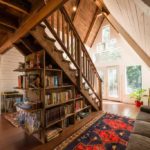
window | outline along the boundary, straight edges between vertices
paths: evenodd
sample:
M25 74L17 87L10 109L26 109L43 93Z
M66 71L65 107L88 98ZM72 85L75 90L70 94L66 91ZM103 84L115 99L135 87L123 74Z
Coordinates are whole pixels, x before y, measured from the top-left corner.
M104 43L109 41L110 39L110 26L108 25L106 26L104 26L102 30L102 42Z
M134 91L138 89L141 89L142 87L142 77L141 66L139 65L137 66L128 66L126 69L126 93L129 94Z

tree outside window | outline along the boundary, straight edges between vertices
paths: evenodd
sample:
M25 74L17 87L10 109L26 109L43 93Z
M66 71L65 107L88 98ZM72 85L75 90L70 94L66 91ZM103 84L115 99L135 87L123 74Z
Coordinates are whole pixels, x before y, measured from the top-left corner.
M136 66L128 66L126 69L126 90L127 94L129 94L138 89L141 89L142 87L142 73L141 69L142 70L140 65Z

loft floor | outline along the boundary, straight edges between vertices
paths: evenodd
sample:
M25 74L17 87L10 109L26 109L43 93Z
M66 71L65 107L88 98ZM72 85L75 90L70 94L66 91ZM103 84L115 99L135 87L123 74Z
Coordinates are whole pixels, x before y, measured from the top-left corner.
M1 132L0 141L0 149L5 150L44 150L50 150L50 146L52 149L56 146L67 137L80 128L89 121L93 118L97 116L102 114L102 112L95 112L88 116L84 121L80 121L80 123L77 123L73 126L71 126L65 130L64 131L61 136L52 141L48 143L43 145L34 138L35 137L30 136L26 136L26 135L22 129L14 128L11 124L10 126L9 122L4 119L3 116L0 116L0 134ZM104 112L108 112L112 113L129 117L134 118L135 118L139 110L133 105L120 103L108 101L104 101L103 104L103 108Z

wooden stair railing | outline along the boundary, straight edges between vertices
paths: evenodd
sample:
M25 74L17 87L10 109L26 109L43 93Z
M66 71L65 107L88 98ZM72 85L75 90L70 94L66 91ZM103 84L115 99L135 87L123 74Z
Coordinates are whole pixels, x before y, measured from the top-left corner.
M101 79L96 69L96 68L91 59L81 39L67 13L64 7L61 7L54 12L47 18L44 21L47 27L51 32L62 48L66 54L68 59L71 61L74 66L74 67L78 72L78 83L79 89L82 88L83 85L81 84L86 84L86 87L90 89L92 92L93 98L94 98L99 101L99 109L102 110L102 103L101 84Z

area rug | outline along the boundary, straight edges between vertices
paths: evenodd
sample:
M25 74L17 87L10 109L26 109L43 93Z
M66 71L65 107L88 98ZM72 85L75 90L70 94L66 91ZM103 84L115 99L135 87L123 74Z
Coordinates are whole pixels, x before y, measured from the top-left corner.
M4 115L4 118L11 123L14 127L18 128L19 126L19 122L18 124L17 117L18 113L16 112L12 113L8 113Z
M116 115L112 114L105 114L101 117L99 117L95 118L85 126L79 130L70 137L63 142L58 146L54 149L57 150L125 150L128 143L129 137L134 125L134 120L129 118Z

